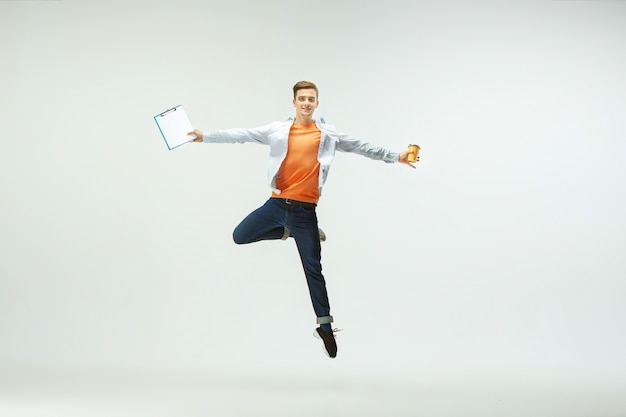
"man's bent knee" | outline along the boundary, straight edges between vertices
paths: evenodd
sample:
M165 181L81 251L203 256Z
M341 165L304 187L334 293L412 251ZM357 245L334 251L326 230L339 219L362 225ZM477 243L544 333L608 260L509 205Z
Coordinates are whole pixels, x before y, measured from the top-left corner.
M233 232L232 236L234 243L239 244L239 245L242 244L247 243L244 239L243 240L240 232L239 234L237 229L236 228Z

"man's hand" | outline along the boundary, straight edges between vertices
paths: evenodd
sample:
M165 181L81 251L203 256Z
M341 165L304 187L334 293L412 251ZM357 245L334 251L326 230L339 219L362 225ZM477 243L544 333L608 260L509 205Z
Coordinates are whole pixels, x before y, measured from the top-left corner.
M398 162L404 164L405 164L415 169L416 167L413 163L409 162L408 157L411 152L407 150L405 150L399 154L399 157ZM416 159L418 163L419 161L419 154Z
M196 138L189 141L190 142L203 142L203 135L202 131L196 129L196 130L193 131L188 133L188 135L195 135L196 137Z

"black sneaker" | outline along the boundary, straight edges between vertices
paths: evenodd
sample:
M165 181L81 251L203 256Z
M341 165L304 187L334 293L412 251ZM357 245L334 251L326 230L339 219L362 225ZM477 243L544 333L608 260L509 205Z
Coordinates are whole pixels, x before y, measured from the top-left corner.
M314 336L323 341L325 353L331 358L335 358L337 353L337 347L334 334L334 331L326 331L319 327L314 331Z

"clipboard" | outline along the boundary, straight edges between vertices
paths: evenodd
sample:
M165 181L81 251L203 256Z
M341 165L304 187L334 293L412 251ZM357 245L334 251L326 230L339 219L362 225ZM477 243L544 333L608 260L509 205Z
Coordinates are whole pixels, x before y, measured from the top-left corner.
M196 137L192 135L188 135L188 133L194 130L188 117L182 105L178 105L154 116L154 119L165 142L169 150L171 150L187 143Z

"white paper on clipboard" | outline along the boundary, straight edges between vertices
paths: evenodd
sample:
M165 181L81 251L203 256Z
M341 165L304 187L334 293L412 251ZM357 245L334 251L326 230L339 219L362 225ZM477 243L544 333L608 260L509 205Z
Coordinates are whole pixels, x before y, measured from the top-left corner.
M182 105L179 105L154 116L154 119L162 135L169 150L171 150L186 143L191 140L195 139L195 135L188 135L188 133L194 130L188 117Z

